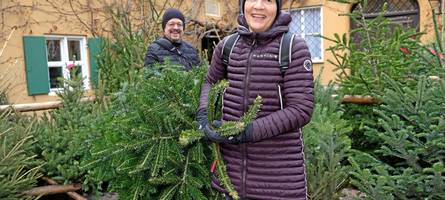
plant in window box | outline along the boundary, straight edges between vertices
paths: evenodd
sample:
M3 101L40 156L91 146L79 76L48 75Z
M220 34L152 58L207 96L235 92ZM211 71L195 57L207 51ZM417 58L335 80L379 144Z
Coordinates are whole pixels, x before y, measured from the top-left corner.
M70 78L72 79L76 77L81 77L82 73L82 67L81 65L77 65L73 62L74 63L67 64L66 67L68 70L70 74Z
M81 65L75 64L75 62L67 64L66 65L66 70L67 68L69 74L69 78L63 78L61 77L57 79L59 83L59 88L63 88L60 90L56 93L61 97L61 99L67 98L66 95L72 95L76 96L72 98L76 99L79 98L79 99L83 97L84 89L83 84L83 80L81 68ZM69 90L73 92L65 92Z

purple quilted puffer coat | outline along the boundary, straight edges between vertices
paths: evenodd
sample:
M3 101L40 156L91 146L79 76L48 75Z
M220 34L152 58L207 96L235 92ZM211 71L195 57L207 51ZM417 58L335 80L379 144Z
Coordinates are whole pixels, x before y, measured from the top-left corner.
M241 37L234 47L227 67L223 66L221 57L224 40L219 43L214 52L211 65L201 92L199 111L206 108L207 98L211 85L222 79L227 79L230 83L223 96L223 121L229 121L238 120L253 102L257 95L263 96L263 103L261 109L253 123L253 141L240 144L221 144L221 151L231 180L242 199L282 200L307 199L307 194L303 147L300 129L310 121L313 108L313 75L308 47L302 39L294 37L291 52L291 62L283 78L280 73L279 60L279 47L283 33L287 32L291 17L287 12L281 12L272 26L267 32L257 33L250 32L247 28L245 20L241 15L239 19L240 26L237 30ZM214 176L212 186L221 192L225 191Z

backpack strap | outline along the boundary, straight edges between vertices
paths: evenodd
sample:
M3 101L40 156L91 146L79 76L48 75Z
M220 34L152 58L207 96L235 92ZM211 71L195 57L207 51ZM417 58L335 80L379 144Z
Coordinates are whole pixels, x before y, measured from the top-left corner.
M177 47L172 44L172 42L165 38L160 38L154 42L166 50L171 52L183 58L184 60L189 66L190 68L193 64L192 63L192 60L190 59L181 52ZM186 44L182 44L180 45L184 45Z
M290 32L287 32L282 36L281 40L279 50L280 48L279 57L280 69L282 77L284 77L285 72L289 67L290 62L291 64L292 45L294 37L294 34ZM222 59L223 65L227 66L229 62L231 52L233 51L233 48L240 36L238 33L233 33L235 34L230 35L224 43L223 46Z
M175 52L176 47L168 40L164 38L160 38L154 42L163 48L169 51L174 52Z
M282 37L281 40L279 50L280 48L279 56L279 60L280 66L281 76L284 77L286 71L289 67L289 63L290 64L292 60L291 59L293 39L294 39L294 34L290 32L286 32Z
M224 42L222 51L221 56L224 67L227 67L229 62L230 56L236 43L239 39L240 35L238 33L234 33L234 34L229 35L225 41ZM222 96L221 95L225 93L225 89L224 92L220 93L217 94L217 99L222 98L221 107L221 111L223 110L224 106L224 100ZM215 104L215 108L220 107L219 106L218 103L220 101L216 101ZM217 111L216 108L213 115L216 115Z
M234 33L234 34L228 36L228 37L224 43L223 45L222 58L223 65L226 66L228 65L230 57L231 52L232 54L233 48L238 40L240 36L238 33Z

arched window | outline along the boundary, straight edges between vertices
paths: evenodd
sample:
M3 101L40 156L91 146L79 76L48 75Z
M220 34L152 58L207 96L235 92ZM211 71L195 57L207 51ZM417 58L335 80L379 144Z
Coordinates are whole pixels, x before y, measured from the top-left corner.
M365 19L371 19L375 18L380 15L380 11L381 12L386 1L388 5L387 12L383 15L387 18L391 20L394 25L401 25L405 28L414 28L419 29L419 6L416 0L368 0L368 5L363 7L363 15ZM352 7L352 12L360 12L360 8L357 4ZM357 25L351 20L351 29L357 28Z

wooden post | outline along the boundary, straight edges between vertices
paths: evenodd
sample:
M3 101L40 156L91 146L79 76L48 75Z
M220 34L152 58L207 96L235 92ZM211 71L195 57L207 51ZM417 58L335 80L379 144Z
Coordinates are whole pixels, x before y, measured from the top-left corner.
M87 200L86 198L82 196L75 192L70 191L65 193L67 193L67 195L76 200ZM45 177L40 178L48 183L48 184L53 185L58 185L58 183L52 179Z
M346 103L359 104L365 105L378 104L380 101L377 99L373 97L369 96L351 95L345 95L342 100L342 103Z
M9 110L14 110L18 112L40 111L43 110L55 109L62 106L62 102L60 101L49 101L51 102L35 103L22 104L4 105L0 105L0 112L3 112ZM95 97L86 97L81 99L81 103L82 102L94 101Z
M30 190L24 192L23 194L30 196L40 196L53 194L57 194L69 192L73 192L81 189L81 184L72 184L70 185L52 185L46 186L36 187Z
M24 104L2 105L0 105L0 112L3 112L9 110L13 110L19 112L23 112L38 111L45 110L56 109L62 106L62 102L60 101L49 101L51 102L34 103ZM379 100L375 98L370 96L350 95L345 95L342 100L342 103L362 104L365 105L376 104L380 102ZM85 97L87 98L82 98L81 101L82 102L94 101L96 97ZM432 80L438 80L433 77Z

